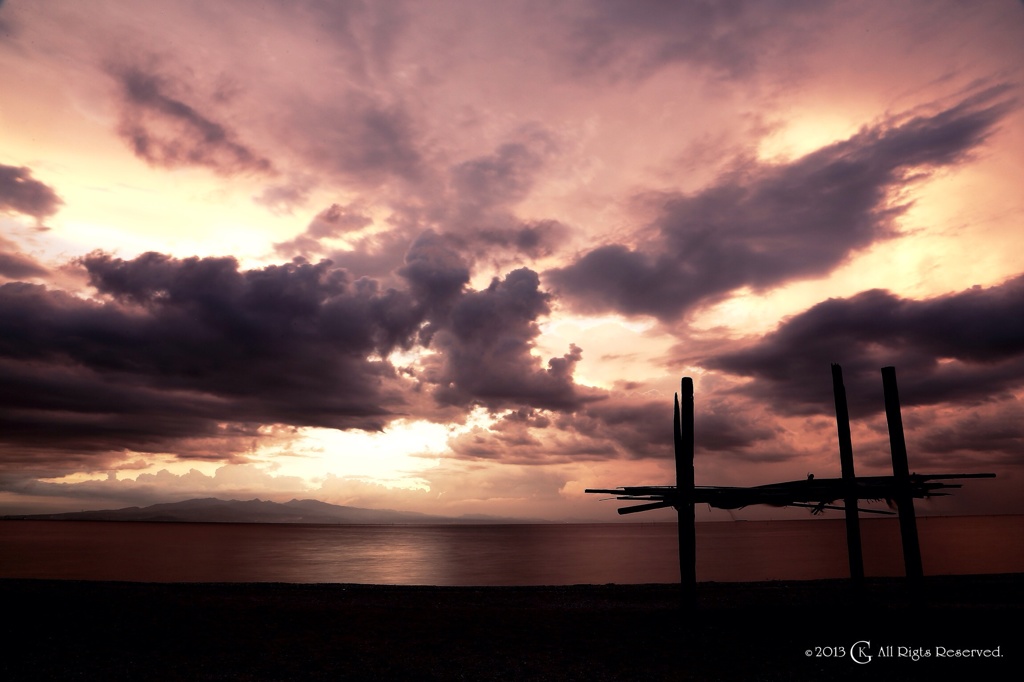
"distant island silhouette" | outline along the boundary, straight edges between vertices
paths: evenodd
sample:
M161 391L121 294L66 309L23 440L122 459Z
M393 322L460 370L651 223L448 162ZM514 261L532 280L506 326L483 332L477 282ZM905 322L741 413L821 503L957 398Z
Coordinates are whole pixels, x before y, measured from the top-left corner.
M320 524L459 524L542 523L547 521L535 519L522 519L481 514L467 514L456 517L450 517L387 509L371 509L331 504L311 499L300 500L294 499L284 503L255 499L242 501L213 498L197 498L178 502L157 504L141 507L60 513L2 516L3 520L104 521L149 522Z

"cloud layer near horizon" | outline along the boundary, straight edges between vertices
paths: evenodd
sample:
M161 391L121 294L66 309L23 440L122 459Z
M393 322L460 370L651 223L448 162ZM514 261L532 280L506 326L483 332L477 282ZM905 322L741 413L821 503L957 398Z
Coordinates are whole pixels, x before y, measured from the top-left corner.
M88 301L38 285L15 282L0 285L0 323L8 331L0 345L5 388L3 442L18 451L32 450L40 463L47 452L66 453L175 452L179 457L224 458L231 452L209 447L208 438L223 436L227 447L233 434L242 445L261 423L377 431L411 409L404 392L428 390L440 405L520 406L570 410L582 401L572 381L571 366L579 348L543 367L529 352L538 331L535 321L548 307L536 273L520 268L481 292L466 290L467 269L447 252L435 253L421 241L414 246L401 273L411 284L406 290L382 289L373 279L353 279L326 260L314 265L303 261L244 271L233 258L177 259L151 252L127 261L98 251L80 259L98 298ZM438 361L406 376L387 359L393 352L416 345L436 348Z

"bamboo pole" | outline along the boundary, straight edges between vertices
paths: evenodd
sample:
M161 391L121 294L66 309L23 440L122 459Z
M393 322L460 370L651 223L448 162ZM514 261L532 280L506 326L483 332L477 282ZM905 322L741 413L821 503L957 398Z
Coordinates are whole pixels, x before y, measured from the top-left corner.
M685 608L692 609L696 607L696 545L695 518L693 497L694 489L694 410L693 383L691 377L684 377L681 382L681 405L679 394L674 399L674 445L676 472L677 505L680 575L682 594L682 603Z
M886 414L890 441L893 471L897 493L895 499L898 511L903 549L906 577L911 584L920 584L923 579L923 570L912 495L910 485L910 474L895 370L892 366L881 368Z
M859 518L851 434L847 400L841 366L835 363L831 364L834 396L837 421L838 439L842 476L844 487L844 500L846 531L851 582L857 588L863 587L864 573L862 547Z

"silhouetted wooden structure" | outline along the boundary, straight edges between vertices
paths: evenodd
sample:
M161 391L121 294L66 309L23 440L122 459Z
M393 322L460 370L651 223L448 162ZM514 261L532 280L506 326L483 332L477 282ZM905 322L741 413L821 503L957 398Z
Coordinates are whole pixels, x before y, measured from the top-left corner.
M833 363L832 372L842 478L816 479L810 474L806 479L750 487L696 486L694 475L695 432L693 383L690 377L682 378L680 394L675 395L673 427L676 480L675 486L627 486L611 489L586 489L587 493L613 494L617 500L644 502L619 509L618 514L628 514L673 506L678 513L680 574L683 604L692 607L696 602L696 562L695 505L701 503L720 509L736 509L756 504L808 507L815 516L826 510L843 510L845 514L851 581L858 586L863 582L864 574L858 512L892 515L892 511L858 508L859 500L886 500L895 504L899 518L906 575L910 585L919 584L923 575L913 499L949 495L945 490L959 488L961 484L943 482L949 480L996 477L993 473L910 474L894 367L882 368L884 400L892 454L893 476L855 476L849 418L841 367ZM843 507L835 506L837 500L843 500Z
M857 511L856 480L854 469L851 432L845 388L843 381L841 368L838 364L832 363L833 390L837 420L838 442L840 455L844 505L850 573L852 582L859 587L863 582L864 574L862 549L860 532L859 515Z
M692 493L695 487L695 475L694 460L695 452L694 407L694 395L692 379L687 377L681 380L682 406L678 395L674 400L674 445L677 486L684 491L685 496L676 506L679 517L678 533L681 582L684 592L682 598L688 605L696 605L696 549L695 504Z

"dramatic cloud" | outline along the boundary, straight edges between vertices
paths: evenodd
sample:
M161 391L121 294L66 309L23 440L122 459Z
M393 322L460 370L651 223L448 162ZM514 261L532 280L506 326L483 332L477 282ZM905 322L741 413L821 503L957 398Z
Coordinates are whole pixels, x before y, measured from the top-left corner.
M41 220L57 212L63 202L51 187L33 178L30 169L23 167L17 167L0 164L0 211L21 213Z
M933 115L868 127L848 140L831 145L784 165L748 161L696 194L672 194L659 199L661 216L642 234L637 248L615 243L589 251L571 265L548 272L546 278L581 310L652 315L670 321L701 305L714 302L745 286L759 292L792 280L825 275L856 251L898 234L895 221L909 206L899 193L932 169L959 163L982 143L1009 109L1007 103L993 100L1005 92L999 87Z
M986 401L1007 398L1024 384L1024 281L1023 275L998 286L972 289L926 300L906 299L882 290L867 291L847 299L830 299L790 319L747 350L715 355L703 361L704 366L755 379L742 389L745 394L772 401L774 410L782 413L833 412L829 362L841 363L852 409L868 414L882 409L880 367L897 366L901 402L908 406L956 402L976 405Z
M573 383L573 368L582 356L582 350L574 345L563 357L548 360L546 369L537 369L537 358L531 354L538 333L537 318L550 312L549 295L540 290L538 274L524 267L510 273L502 280L495 278L487 289L462 295L445 315L447 319L433 336L432 345L439 353L432 361L425 378L430 383L437 385L434 394L440 402L455 405L483 404L490 409L522 405L558 410L573 409L588 400Z
M117 131L138 157L153 165L172 168L179 166L202 166L221 174L244 172L266 173L272 171L272 163L237 141L235 135L224 124L214 121L181 99L169 93L173 87L167 78L134 68L128 68L115 73L123 94L121 120Z
M326 261L316 265L301 262L242 272L231 258L175 259L151 252L128 262L98 253L82 259L95 289L110 298L105 302L88 301L36 285L10 283L0 287L0 320L6 331L0 343L0 366L4 376L3 441L16 450L43 439L54 449L72 449L81 452L131 449L143 452L175 452L188 457L187 439L230 435L232 430L252 434L258 424L286 424L379 430L403 401L391 365L383 360L394 347L409 343L417 323L409 296L392 290L381 291L370 281L352 281ZM205 457L229 456L208 450L198 454Z
M537 273L518 269L479 293L466 288L469 271L435 234L426 233L415 243L401 272L409 290L383 289L374 279L355 279L326 260L314 265L304 261L243 271L233 258L176 258L150 252L128 261L97 252L81 261L100 300L83 299L39 285L15 282L0 286L0 323L7 331L0 343L0 373L4 389L0 409L5 456L16 458L45 444L59 458L123 451L174 452L183 457L231 458L233 448L244 448L265 424L377 430L402 413L408 401L401 392L414 389L416 383L400 375L387 359L393 351L427 343L435 351L421 375L440 405L572 409L585 401L571 375L582 351L573 346L564 357L550 359L544 369L531 353L539 316L549 313L547 293L540 291Z
M416 296L425 307L425 316L431 321L423 336L428 342L433 328L447 325L451 308L470 280L470 268L459 252L452 248L448 239L431 231L427 231L420 235L413 243L405 257L405 265L397 272L408 282Z
M0 209L0 472L0 506L53 497L136 495L283 493L272 478L340 502L351 491L378 506L418 505L516 513L542 497L559 518L610 518L580 491L596 485L671 481L671 397L681 374L696 381L698 475L707 482L744 485L817 473L836 463L829 362L842 363L849 392L858 462L871 471L888 468L879 367L896 365L916 462L1012 473L1018 463L1024 360L1020 339L1024 126L1017 73L1024 60L1020 3L647 0L504 1L312 0L214 3L98 0L92 3L1 3L0 92L4 92ZM241 475L248 464L267 475L209 482L216 462Z

